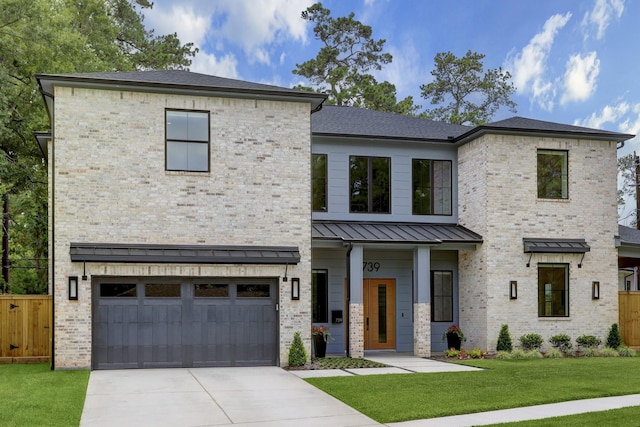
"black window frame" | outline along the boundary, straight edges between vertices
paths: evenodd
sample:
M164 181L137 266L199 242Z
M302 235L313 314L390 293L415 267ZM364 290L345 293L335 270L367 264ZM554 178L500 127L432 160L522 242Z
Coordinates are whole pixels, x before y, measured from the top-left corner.
M328 159L327 154L313 153L312 156L312 171L311 175L312 183L312 212L328 212ZM324 158L324 166L321 177L317 176L316 160L321 158Z
M557 317L570 317L570 269L568 263L538 263L538 317L542 318ZM550 283L551 287L549 294L544 278L546 277L541 274L541 269L560 269L561 267L564 271L563 277L565 282L563 290L553 290L554 283ZM559 314L553 308L557 306L563 307L564 313ZM552 275L554 280L558 276ZM556 304L559 297L560 303ZM548 306L552 309L547 310ZM550 315L546 312L550 311Z
M312 269L312 323L328 323L329 319L328 298L329 291L328 270L326 269ZM321 272L324 276L324 281L322 284L324 288L322 292L319 295L318 288L318 276Z
M168 108L165 111L165 171L174 172L194 172L209 173L211 166L211 148L210 111L206 110L174 109ZM206 141L201 139L177 138L169 138L168 126L169 122L168 115L173 112L188 113L206 114L206 124L207 137ZM207 165L206 170L191 168L188 167L185 169L169 167L170 153L169 143L201 144L206 144L207 147L206 151Z
M454 278L452 270L431 270L431 284L430 288L431 302L430 306L431 310L431 322L443 322L450 323L454 321ZM449 298L450 298L450 317L440 319L436 319L436 298L440 298L441 303L442 301L442 306L444 306L445 300L445 296L436 296L435 289L435 276L440 273L445 273L449 275L450 279L450 290L451 294Z
M568 150L562 150L546 149L538 148L536 154L536 162L537 176L536 187L538 199L565 200L569 199L569 154ZM564 164L560 166L560 171L550 171L552 177L547 177L543 175L544 170L541 167L541 156L562 156ZM559 194L556 188L559 184L551 182L560 179L560 185Z
M391 214L392 209L391 206L391 176L391 158L382 156L369 156L351 155L349 158L349 213L356 213ZM357 159L366 160L366 183L362 184L363 180L359 180L360 184L357 188L354 179L354 161ZM376 179L379 175L375 165L376 161L385 160L387 163L387 186L386 190L380 186L376 186ZM354 194L361 191L366 192L366 204L364 209L354 209L354 204L363 202L354 200ZM381 190L382 198L376 197L376 193ZM378 205L382 208L377 209Z
M453 216L453 163L451 160L429 159L424 159L414 158L412 161L412 215L419 215ZM436 164L448 164L448 187L444 185L437 185L435 177L435 169ZM420 178L417 173L417 165L421 165L428 162L429 173L427 186ZM419 193L424 197L425 193L428 193L428 212L423 212L421 208L424 204L415 203ZM443 196L448 194L448 207L445 203L445 196L438 200L435 197L437 193L436 189L439 189Z

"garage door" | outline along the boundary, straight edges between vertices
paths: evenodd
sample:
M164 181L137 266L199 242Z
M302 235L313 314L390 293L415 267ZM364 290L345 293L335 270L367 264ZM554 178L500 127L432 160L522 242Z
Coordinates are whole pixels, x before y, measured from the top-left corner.
M94 369L181 367L276 365L278 352L277 339L277 279L127 278L104 278L93 278L93 332L92 365Z

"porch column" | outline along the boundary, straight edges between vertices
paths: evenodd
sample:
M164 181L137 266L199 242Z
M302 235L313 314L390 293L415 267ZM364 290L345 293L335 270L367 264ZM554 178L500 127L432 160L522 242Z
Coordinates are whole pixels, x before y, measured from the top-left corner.
M414 292L414 320L413 324L414 344L414 355L420 357L431 357L431 330L430 307L430 247L426 246L418 246L414 251L414 258L413 262L414 278L413 288Z
M363 293L363 247L360 245L354 245L351 250L349 261L350 292L349 313L349 355L353 358L360 358L364 357L364 316Z

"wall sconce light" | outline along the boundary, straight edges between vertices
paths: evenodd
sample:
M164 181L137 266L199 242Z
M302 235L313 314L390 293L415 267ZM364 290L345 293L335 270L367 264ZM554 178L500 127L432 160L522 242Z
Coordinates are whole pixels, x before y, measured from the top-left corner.
M300 298L300 279L298 278L292 278L291 281L291 299L294 300L299 300Z
M593 281L592 284L592 299L595 300L599 299L600 297L600 285L599 281Z
M510 299L517 299L517 281L510 281L510 287L509 289Z
M78 277L76 276L70 276L68 282L68 299L71 300L78 300Z

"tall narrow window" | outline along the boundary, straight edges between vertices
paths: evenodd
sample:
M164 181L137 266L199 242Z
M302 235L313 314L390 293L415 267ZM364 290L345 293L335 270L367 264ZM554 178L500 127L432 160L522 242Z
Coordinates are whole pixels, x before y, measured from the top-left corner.
M317 323L324 323L328 322L328 274L327 270L312 270L312 322Z
M564 317L569 316L569 271L568 264L539 264L538 269L538 293L539 317Z
M316 211L327 212L327 154L312 154L312 210Z
M442 160L413 159L412 164L413 215L452 215L452 161Z
M432 322L453 322L453 286L452 271L432 271L431 290L431 316Z
M209 171L209 112L166 110L166 170L171 171L192 171L205 172Z
M350 156L350 212L386 213L390 213L390 158L382 157L370 157Z
M537 178L538 198L557 199L568 199L568 152L555 150L538 150L537 155Z

